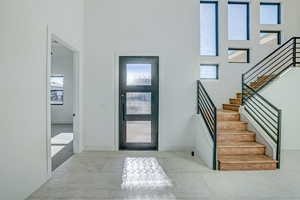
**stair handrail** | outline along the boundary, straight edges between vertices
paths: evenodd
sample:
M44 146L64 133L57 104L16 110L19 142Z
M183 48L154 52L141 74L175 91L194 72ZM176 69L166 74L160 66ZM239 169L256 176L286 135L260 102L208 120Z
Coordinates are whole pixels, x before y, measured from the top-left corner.
M261 60L255 65L244 73L242 75L242 105L245 110L251 117L270 138L275 142L276 146L276 152L277 168L280 168L281 137L282 111L274 105L259 93L259 91L268 85L284 72L292 67L296 67L300 62L300 52L296 51L300 48L300 37L292 37L279 47L271 53Z
M209 132L213 142L213 169L216 170L217 166L217 109L215 105L204 87L200 80L197 80L197 114L201 114Z
M255 65L244 73L242 75L242 87L245 83L256 91L258 91L262 89L268 85L273 81L280 75L288 69L292 67L296 67L297 64L300 64L300 52L297 51L297 49L300 49L300 42L300 37L292 37L279 47L265 57L261 60ZM256 82L255 85L248 85L252 82Z

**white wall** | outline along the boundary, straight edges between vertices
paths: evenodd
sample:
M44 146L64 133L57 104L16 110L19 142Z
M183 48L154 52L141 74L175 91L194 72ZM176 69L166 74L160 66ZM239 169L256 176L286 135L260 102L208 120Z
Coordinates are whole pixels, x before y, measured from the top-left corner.
M207 167L210 167L208 168L213 169L213 152L214 146L212 138L208 130L201 114L197 115L196 114L194 118L193 119L193 124L195 136L195 147L196 155L200 157L203 160Z
M284 74L275 81L272 84L261 91L261 95L271 102L277 107L282 110L282 149L289 150L300 150L300 137L298 123L299 123L300 109L299 101L300 97L299 91L300 79L300 68L298 67L296 68L292 68L291 70Z
M195 87L196 83L199 48L198 12L199 0L125 0L86 0L85 53L84 83L85 87L84 96L84 115L85 149L114 150L118 148L116 127L118 122L116 106L118 97L117 93L118 55L155 55L160 57L160 81L159 150L189 149L194 146L194 136L190 126L192 114L195 113Z
M64 100L63 105L52 105L51 108L51 123L54 124L72 124L73 122L73 89L74 91L73 82L73 52L62 46L57 46L59 47L53 47L53 51L52 60L51 65L52 63L51 69L52 75L63 75L64 77Z
M1 114L0 119L0 151L2 155L0 163L0 199L11 200L23 200L47 180L46 137L46 62L47 24L49 24L53 27L53 31L81 50L82 42L83 0L29 0L25 1L13 0L2 0L0 3L0 23L1 27L0 40L0 63L1 69L0 90L2 95L0 107Z
M285 9L289 9L299 5L299 1L293 0L273 0L282 3L282 19L283 25L259 25L259 1L250 1L251 29L251 41L227 41L227 1L219 1L220 11L220 57L199 57L199 0L167 0L163 1L155 0L105 0L101 1L91 0L86 2L85 47L86 61L84 71L85 83L84 103L85 133L84 144L86 149L103 150L118 149L118 121L116 104L118 103L118 59L118 55L160 55L160 113L159 146L160 150L174 149L190 147L192 143L191 135L194 130L191 125L191 114L195 112L195 80L199 78L199 63L220 63L220 81L205 81L204 84L213 98L217 106L228 102L228 98L233 96L240 91L242 73L255 64L259 60L278 46L259 46L259 30L282 30L283 41L299 32L299 28L295 28L295 21L300 15L296 12L285 12ZM251 64L227 64L227 47L249 47L251 52Z

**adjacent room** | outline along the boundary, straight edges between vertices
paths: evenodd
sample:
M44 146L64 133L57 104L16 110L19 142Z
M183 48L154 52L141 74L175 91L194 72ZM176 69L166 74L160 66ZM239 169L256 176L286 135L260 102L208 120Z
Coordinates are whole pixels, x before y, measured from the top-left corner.
M51 108L51 148L52 170L54 170L73 155L74 152L73 147L73 140L74 136L73 129L73 113L74 103L73 99L74 97L73 93L74 89L74 82L73 75L74 77L73 66L73 52L69 49L65 47L57 41L53 39L51 47L51 71L50 84L51 102L50 100Z

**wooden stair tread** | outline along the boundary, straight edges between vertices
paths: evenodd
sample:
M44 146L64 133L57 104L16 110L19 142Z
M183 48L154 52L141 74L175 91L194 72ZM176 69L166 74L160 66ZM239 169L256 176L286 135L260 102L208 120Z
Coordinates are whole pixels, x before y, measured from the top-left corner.
M219 156L218 160L222 163L238 164L243 163L277 163L277 161L272 159L269 157L265 155L222 155L224 156Z
M222 104L225 106L231 106L236 107L240 107L240 105L238 104Z
M228 121L220 120L222 121L218 121L218 123L225 123L238 124L249 124L247 122L239 121Z
M222 142L218 144L218 148L226 148L237 147L246 148L250 148L265 147L265 145L255 142L233 142L235 143L229 142Z
M221 135L256 135L254 132L248 131L230 130L218 130L218 133L216 134Z
M239 114L239 112L230 110L219 109L218 108L217 113L224 114Z

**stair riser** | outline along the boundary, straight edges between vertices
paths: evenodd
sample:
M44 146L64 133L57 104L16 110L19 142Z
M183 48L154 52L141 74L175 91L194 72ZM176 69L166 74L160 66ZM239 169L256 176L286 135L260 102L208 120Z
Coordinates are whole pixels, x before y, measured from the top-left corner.
M230 99L229 103L230 101L230 105L231 104L241 105L242 102L241 99Z
M246 170L276 170L277 168L276 163L244 163L236 164L220 163L219 165L219 169L222 170L226 171L232 170L230 171L237 170L241 170L239 171Z
M241 93L237 93L236 96L236 98L242 98L242 94Z
M240 114L218 114L217 117L218 120L221 121L240 121Z
M225 110L238 111L239 111L239 107L235 106L225 105L223 105L223 109Z
M255 141L255 137L254 133L253 135L248 134L242 135L226 134L221 134L223 135L218 135L218 142L253 142Z
M229 121L224 122L220 121L217 124L218 131L219 130L229 130L244 131L247 129L247 124L245 123L232 123Z
M265 84L267 82L265 81L258 81L254 82L251 82L250 85L252 87L259 87Z
M265 148L263 147L219 147L218 149L218 153L219 157L221 155L258 155L265 154Z

